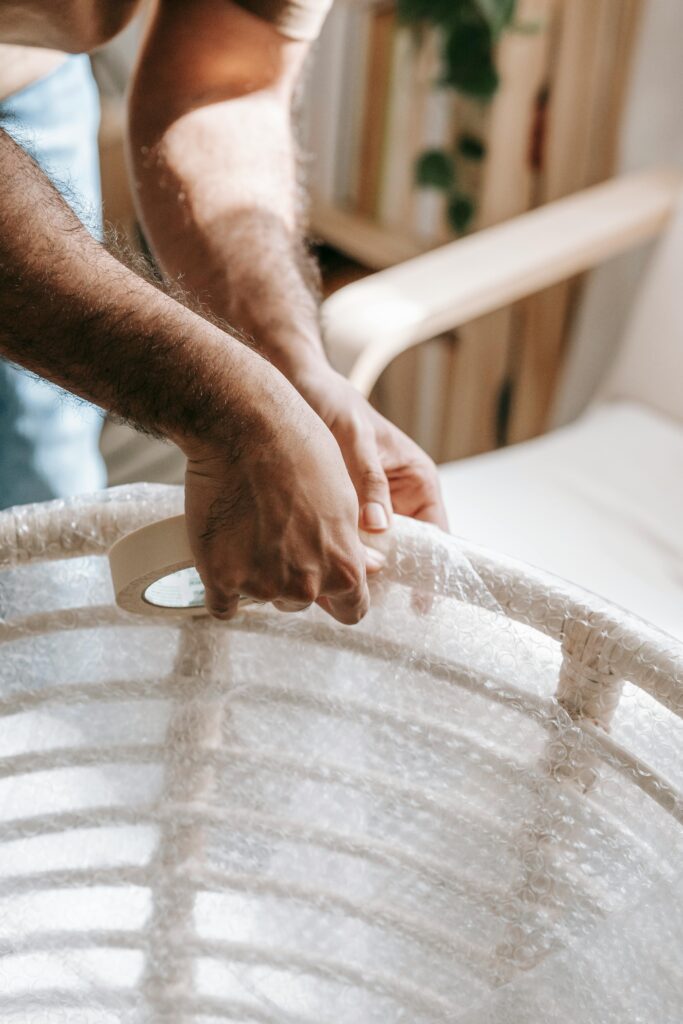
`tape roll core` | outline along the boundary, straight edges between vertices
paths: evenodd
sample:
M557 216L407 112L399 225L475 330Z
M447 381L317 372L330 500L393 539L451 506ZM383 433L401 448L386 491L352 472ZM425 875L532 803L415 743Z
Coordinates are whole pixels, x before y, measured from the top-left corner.
M186 531L184 515L178 515L145 526L128 534L113 545L109 553L109 560L116 602L119 606L128 611L146 615L184 615L195 616L207 614L204 602L204 589L196 570Z

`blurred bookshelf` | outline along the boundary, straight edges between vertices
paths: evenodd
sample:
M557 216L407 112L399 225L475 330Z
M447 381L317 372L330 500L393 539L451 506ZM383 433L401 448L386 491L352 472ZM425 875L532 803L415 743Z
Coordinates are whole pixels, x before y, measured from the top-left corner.
M311 236L371 270L380 269L606 179L615 169L621 113L643 0L474 0L473 7L512 10L509 27L495 37L494 56L499 85L487 98L444 84L444 35L438 12L445 11L444 1L336 0L311 59L302 102L301 139L307 162ZM379 408L441 461L474 454L537 435L545 429L582 282L573 280L401 355L384 375L373 397ZM427 12L427 17L410 25L400 19L397 5ZM426 154L436 154L430 174L418 174ZM451 209L455 195L468 216Z
M421 151L450 142L455 96L452 91L439 87L439 39L436 30L421 30L400 22L392 0L336 0L312 56L304 90L301 121L302 148L307 155L306 177L310 195L310 224L315 235L373 269L391 265L455 236L447 227L445 197L435 189L415 187L414 167Z

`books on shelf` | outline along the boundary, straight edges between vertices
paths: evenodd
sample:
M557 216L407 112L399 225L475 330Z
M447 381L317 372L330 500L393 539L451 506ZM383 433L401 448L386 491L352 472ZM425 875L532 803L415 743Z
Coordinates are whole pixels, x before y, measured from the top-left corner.
M415 175L416 162L421 152L433 148L452 149L454 94L439 85L439 39L435 30L418 30L398 22L393 3L380 0L336 0L313 53L304 93L301 140L308 155L308 184L312 199L314 229L323 235L326 223L334 223L337 231L348 232L350 254L358 256L358 230L362 220L365 238L387 238L386 259L382 254L382 246L372 248L371 266L391 262L391 253L425 249L452 236L447 225L445 195L437 189L417 187Z

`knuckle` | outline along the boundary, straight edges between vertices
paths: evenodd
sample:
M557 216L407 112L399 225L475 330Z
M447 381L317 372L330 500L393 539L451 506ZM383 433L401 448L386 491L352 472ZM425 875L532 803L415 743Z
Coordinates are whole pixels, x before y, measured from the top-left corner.
M426 481L435 484L438 477L438 473L436 465L430 457L426 456L418 463L417 470L417 475Z
M351 559L338 559L329 577L328 588L332 593L345 593L358 590L363 586L365 579L365 573L360 561Z
M386 486L386 477L380 468L370 467L363 470L360 477L362 488L369 490L375 490Z
M207 591L214 595L217 600L227 600L230 594L235 592L234 582L222 564L205 559L196 560L196 569Z
M201 577L204 586L205 594L205 605L218 608L228 607L235 593L235 589L227 582L203 575Z
M437 468L435 464L432 460L425 456L424 458L417 461L411 466L411 474L414 481L419 484L420 488L423 493L431 498L435 498L440 492L440 488Z
M272 581L256 580L246 580L240 589L245 594L259 601L270 602L282 596L282 589Z
M227 620L233 617L236 611L237 605L235 601L229 602L219 598L214 598L206 604L207 610L210 616L216 619L223 620Z
M298 613L304 611L311 606L311 603L304 603L286 600L277 600L273 602L274 607L279 610L286 613Z
M349 625L356 625L364 618L367 612L367 606L363 603L350 610L347 621Z
M285 595L288 599L307 604L313 603L317 598L319 594L319 583L316 577L312 574L304 573L291 580L285 591Z
M362 599L352 604L345 604L343 609L338 609L337 616L338 620L346 625L357 625L364 617L368 610L368 602L364 595Z

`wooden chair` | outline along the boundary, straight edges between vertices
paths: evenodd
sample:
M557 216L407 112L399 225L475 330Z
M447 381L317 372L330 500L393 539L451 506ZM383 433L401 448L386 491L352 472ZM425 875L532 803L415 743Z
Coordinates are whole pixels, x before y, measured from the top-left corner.
M441 476L454 532L580 583L679 636L683 636L683 304L679 274L683 261L683 217L680 175L664 169L616 179L375 274L334 293L323 306L327 343L332 360L366 396L390 361L402 351L596 265L659 235L663 235L635 301L616 361L600 385L592 405L570 426L505 450L443 466Z

